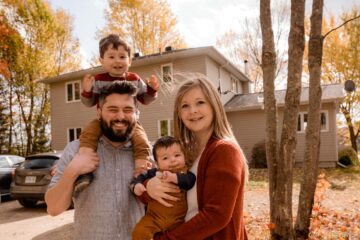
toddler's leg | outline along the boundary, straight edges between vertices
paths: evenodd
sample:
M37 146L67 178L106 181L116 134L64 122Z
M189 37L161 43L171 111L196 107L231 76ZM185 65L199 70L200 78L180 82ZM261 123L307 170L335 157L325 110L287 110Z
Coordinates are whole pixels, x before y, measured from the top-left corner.
M102 133L100 125L100 122L96 119L92 121L84 128L79 138L80 144L79 154L86 154L89 152L95 152L97 148L97 146L98 140ZM81 175L77 178L77 179L75 183L74 190L74 196L76 196L92 182L93 178L93 172Z
M150 148L151 148L146 134L144 130L141 125L137 123L132 137L131 139L133 146L135 165L134 175L136 176L147 171L148 168L152 165L149 159L151 152Z

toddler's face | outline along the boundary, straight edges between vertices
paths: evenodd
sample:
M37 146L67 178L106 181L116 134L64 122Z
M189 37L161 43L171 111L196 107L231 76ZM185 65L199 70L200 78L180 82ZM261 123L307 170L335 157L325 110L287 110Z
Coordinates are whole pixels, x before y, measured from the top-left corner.
M129 69L131 62L131 60L129 56L128 57L128 52L125 50L123 46L119 46L116 50L111 44L105 52L103 58L100 58L100 61L105 71L109 73L112 77L121 77Z
M170 171L176 169L181 168L185 166L185 157L180 146L181 145L174 143L176 144L174 144L167 148L163 147L158 148L156 151L157 160L157 164L160 170L166 170Z

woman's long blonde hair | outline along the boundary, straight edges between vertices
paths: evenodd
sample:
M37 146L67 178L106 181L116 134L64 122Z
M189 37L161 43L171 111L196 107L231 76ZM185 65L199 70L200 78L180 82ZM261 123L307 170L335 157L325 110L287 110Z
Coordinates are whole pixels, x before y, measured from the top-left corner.
M179 139L184 146L187 153L187 157L193 158L196 153L194 147L196 144L194 136L192 132L188 129L186 127L180 118L181 102L185 94L190 90L194 88L199 87L205 96L211 107L214 114L213 121L213 132L212 137L219 139L235 139L226 115L225 110L221 102L220 97L218 92L211 82L203 75L194 74L192 77L181 84L178 90L175 98L174 109L174 136ZM188 160L192 161L195 159L190 159Z

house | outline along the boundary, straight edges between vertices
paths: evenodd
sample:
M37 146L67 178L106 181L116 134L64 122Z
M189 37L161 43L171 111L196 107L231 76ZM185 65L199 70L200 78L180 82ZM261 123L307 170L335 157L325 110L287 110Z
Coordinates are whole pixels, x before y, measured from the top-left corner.
M225 104L225 107L229 121L232 123L234 133L245 154L250 162L252 149L255 144L265 140L266 133L265 124L265 116L263 98L263 93L254 93L252 94L238 94ZM320 158L319 167L335 167L338 159L338 150L337 131L336 114L338 113L340 101L344 97L343 86L338 84L322 85L321 129L320 140L321 144L320 149ZM303 88L301 93L297 129L297 144L295 156L295 165L300 165L304 158L305 150L305 131L307 123L307 116L309 93L309 88ZM277 133L280 140L284 110L286 90L275 91L275 96L277 104L278 116Z
M251 81L235 66L213 47L204 47L174 50L169 47L163 52L145 56L134 55L130 71L135 72L143 78L156 74L161 82L161 90L156 101L146 106L140 106L140 121L147 133L150 141L155 141L159 136L172 134L173 118L173 99L177 83L180 82L190 74L199 73L206 75L217 87L238 141L250 162L252 145L259 141L265 139L265 125L263 105L259 100L259 94L253 94L249 92ZM83 127L92 119L96 118L96 108L87 108L80 102L81 80L86 73L98 73L102 71L101 67L94 68L68 73L52 78L42 80L43 83L50 84L51 103L51 126L52 148L56 150L62 150L68 142L78 138ZM327 92L325 91L322 117L327 125L322 134L321 158L327 166L335 166L337 159L336 127L335 116L338 108L337 104L340 94L331 95L335 92L329 92L329 96L325 98ZM300 127L296 162L301 162L304 150L303 132L306 121L306 91L302 97L302 108L299 119L302 121ZM279 98L279 112L281 117L281 106L284 93L280 91L277 94Z

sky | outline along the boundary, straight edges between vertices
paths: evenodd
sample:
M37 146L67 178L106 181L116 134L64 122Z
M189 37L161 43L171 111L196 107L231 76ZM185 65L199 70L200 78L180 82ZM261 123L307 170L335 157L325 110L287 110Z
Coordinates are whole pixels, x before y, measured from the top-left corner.
M259 16L259 0L168 0L175 16L177 17L179 33L183 36L188 47L215 46L217 40L222 34L231 29L235 29L240 27L245 17L250 18L254 18ZM104 11L107 7L107 0L48 0L53 9L61 8L65 10L74 17L74 35L80 40L80 51L83 57L82 67L88 67L90 60L93 56L98 54L98 41L95 36L97 29L102 29L105 25ZM324 15L331 14L336 15L346 10L350 10L352 6L358 2L358 0L324 0ZM307 11L309 12L312 0L307 0Z

